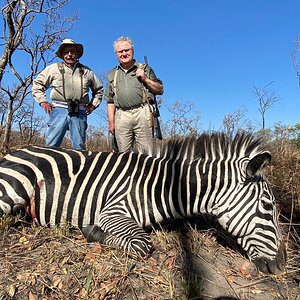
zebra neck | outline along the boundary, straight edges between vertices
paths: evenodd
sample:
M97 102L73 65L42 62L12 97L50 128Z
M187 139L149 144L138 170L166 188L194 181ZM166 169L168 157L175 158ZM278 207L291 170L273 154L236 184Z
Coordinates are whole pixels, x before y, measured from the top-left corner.
M161 219L189 217L205 213L212 214L217 214L218 204L219 198L221 197L223 180L213 174L213 169L210 169L200 160L191 164L185 164L181 162L178 162L172 165L172 172L167 172L168 175L161 173L163 185L156 187L162 191L160 200L162 204L161 210L166 217Z

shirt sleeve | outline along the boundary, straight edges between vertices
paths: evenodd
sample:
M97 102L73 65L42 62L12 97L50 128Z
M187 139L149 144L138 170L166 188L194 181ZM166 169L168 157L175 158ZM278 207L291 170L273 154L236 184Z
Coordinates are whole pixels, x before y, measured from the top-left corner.
M162 80L157 77L153 69L149 66L147 66L149 69L149 71L145 73L149 73L147 74L149 78L149 79L154 80L152 81L158 82L162 84L163 84Z
M91 85L90 87L92 91L92 96L91 103L96 107L98 107L100 104L102 100L103 94L103 86L102 84L95 74L92 71L92 76Z
M32 87L32 94L34 99L40 104L44 102L48 102L46 95L46 91L49 87L51 84L51 77L49 74L49 69L52 67L50 66L41 71L40 73L33 82Z
M114 97L113 84L114 72L113 70L109 73L107 83L104 95L104 97L108 104L109 103L114 103Z

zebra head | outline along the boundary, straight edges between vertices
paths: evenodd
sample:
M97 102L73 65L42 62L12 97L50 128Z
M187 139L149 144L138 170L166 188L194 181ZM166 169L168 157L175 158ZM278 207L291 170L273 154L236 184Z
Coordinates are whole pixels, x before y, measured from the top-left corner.
M33 192L33 186L30 182L27 177L21 174L22 166L16 162L16 157L13 161L9 161L3 158L0 162L0 216L7 215L20 215L24 216L26 214L26 210L29 205L29 194ZM6 156L9 157L9 155Z
M4 215L25 215L26 211L27 204L25 200L23 198L19 197L10 197L6 192L4 193L0 182L0 218Z
M283 271L286 260L286 252L279 226L278 221L275 199L270 186L264 177L262 172L264 168L271 160L271 155L268 151L257 153L244 159L239 162L240 176L237 176L237 184L233 191L231 191L230 199L227 203L227 207L223 208L223 212L219 214L218 219L220 224L229 232L238 239L236 240L246 252L250 259L262 272L275 274Z

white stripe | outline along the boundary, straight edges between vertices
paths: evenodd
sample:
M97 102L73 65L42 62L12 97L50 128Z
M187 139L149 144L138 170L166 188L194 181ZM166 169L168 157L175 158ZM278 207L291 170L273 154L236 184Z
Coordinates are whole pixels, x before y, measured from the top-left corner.
M207 213L211 213L211 203L210 203L212 199L208 197L212 188L212 184L211 186L213 175L213 166L216 160L215 150L212 144L212 150L211 148L212 155L211 160L209 164L209 169L207 175L207 184L205 193L201 201L200 211L206 211ZM205 164L207 161L206 159ZM207 208L204 207L207 206Z
M197 163L195 167L196 171L195 173L196 175L196 187L195 200L193 210L194 213L199 213L199 207L198 209L200 199L201 187L201 182L200 167L201 159L198 159ZM204 213L203 211L202 213Z
M172 164L172 174L170 188L168 195L169 195L169 199L168 200L171 211L174 218L180 218L180 216L178 212L176 210L174 206L174 199L172 198L172 194L174 183L175 167L175 166L178 161L178 159L176 159ZM165 176L164 180L164 182L166 178ZM178 182L177 182L174 184L178 184ZM165 174L166 176L169 174ZM179 195L178 196L179 198Z
M162 185L161 194L161 201L164 212L168 220L170 217L170 216L167 210L167 204L166 206L167 200L165 197L165 192L164 194L165 189L165 185L167 173L167 169L168 163L169 162L165 163L163 171ZM161 162L163 160L160 160L160 164Z
M140 175L142 174L146 175L145 170L146 165L150 157L146 157L144 160L142 167L140 170L136 170L138 174L138 179L136 183L135 196L137 206L137 210L139 214L138 224L142 224L143 222L143 212L142 208L141 201L143 201L145 206L145 210L146 214L145 215L147 222L148 223L149 223L148 204L148 198L150 195L148 197L147 189L148 183L151 176L151 170L148 174L146 178ZM140 195L140 192L142 192L142 195Z
M161 199L156 199L155 196L155 192L157 188L156 186L161 172L161 160L158 159L158 168L157 168L155 176L152 187L151 188L151 194L153 211L154 217L156 222L159 223L163 221L163 217L162 216L157 208L156 201L164 201ZM150 225L149 214L145 207L145 214L147 217L146 221L147 220L145 225ZM152 164L154 167L155 162L157 159L154 159L152 163ZM151 169L152 173L153 171L153 167ZM161 191L161 194L163 194L163 191Z
M31 198L33 191L34 188L28 178L19 172L14 170L10 168L0 167L0 173L3 173L12 177L19 181L20 183L24 188L26 192L29 199ZM19 198L19 197L15 191L15 188L12 187L10 183L6 182L6 180L2 179L0 179L2 184L4 185L7 193L9 197L15 201L15 198Z
M128 192L127 197L127 205L129 205L130 210L133 215L134 218L140 226L142 220L140 220L141 212L139 211L141 207L140 202L139 192L140 180L141 179L139 175L142 174L142 169L140 170L138 170L137 166L139 165L140 159L142 156L140 153L137 158L137 160L135 164L134 170L130 177L130 183L128 189L128 191L132 191L133 185L133 180L137 177L138 178L136 183L135 184L136 188L134 192L135 194L135 198L134 200L138 208L139 209L136 209L133 203L130 192ZM138 175L135 174L138 173ZM139 212L139 217L138 215Z

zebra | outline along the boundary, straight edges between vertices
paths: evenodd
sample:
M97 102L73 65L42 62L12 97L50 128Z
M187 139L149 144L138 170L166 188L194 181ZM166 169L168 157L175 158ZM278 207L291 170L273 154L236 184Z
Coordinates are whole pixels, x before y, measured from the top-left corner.
M265 147L261 140L248 133L239 133L231 138L223 133L204 133L196 137L190 137L174 139L161 144L154 155L133 152L123 153L82 151L34 146L17 150L5 156L0 163L0 215L22 212L28 215L39 225L52 227L62 223L82 229L83 234L88 241L117 246L131 253L146 256L154 250L148 230L154 225L173 222L202 214L213 215L227 232L234 236L249 258L262 272L275 274L283 271L286 260L286 250L279 227L274 195L262 171L271 162L271 154Z

